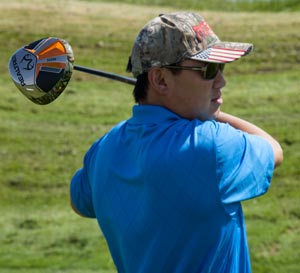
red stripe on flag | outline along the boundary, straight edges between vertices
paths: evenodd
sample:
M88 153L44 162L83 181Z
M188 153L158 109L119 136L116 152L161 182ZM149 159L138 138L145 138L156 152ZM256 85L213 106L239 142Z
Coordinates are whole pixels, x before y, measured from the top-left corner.
M231 51L240 52L244 52L247 50L239 49L226 48L216 47L211 47L211 49L213 49L225 51Z
M241 56L245 54L245 51L241 50L233 50L217 48L218 49L213 48L212 47L208 57L208 60L222 62L230 62L240 58Z

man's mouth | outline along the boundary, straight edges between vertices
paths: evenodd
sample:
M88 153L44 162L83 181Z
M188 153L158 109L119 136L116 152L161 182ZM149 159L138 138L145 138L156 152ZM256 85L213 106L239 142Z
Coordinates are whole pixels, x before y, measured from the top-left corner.
M212 99L211 102L221 104L223 103L223 100L221 94L220 95Z

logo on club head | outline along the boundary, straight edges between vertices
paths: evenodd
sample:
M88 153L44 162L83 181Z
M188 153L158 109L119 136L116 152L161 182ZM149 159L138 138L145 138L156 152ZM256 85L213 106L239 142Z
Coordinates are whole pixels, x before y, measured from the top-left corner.
M13 55L11 60L12 66L14 70L14 71L16 74L17 79L19 80L19 84L22 86L25 86L26 85L22 74L20 70L20 68L17 61L16 55L17 54Z
M22 68L26 70L31 70L35 67L34 66L33 60L31 54L27 53L29 54L24 55L20 63L23 63L24 60L25 64L25 67Z

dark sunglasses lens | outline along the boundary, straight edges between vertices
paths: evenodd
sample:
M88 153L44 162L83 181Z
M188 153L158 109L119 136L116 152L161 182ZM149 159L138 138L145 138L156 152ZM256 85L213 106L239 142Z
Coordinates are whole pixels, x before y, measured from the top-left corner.
M223 72L225 67L225 63L221 63L223 64L219 64L219 68L221 72Z
M208 79L214 79L216 76L219 70L222 72L223 72L225 65L223 62L222 64L216 63L210 63L207 67L206 73L205 74L205 78Z

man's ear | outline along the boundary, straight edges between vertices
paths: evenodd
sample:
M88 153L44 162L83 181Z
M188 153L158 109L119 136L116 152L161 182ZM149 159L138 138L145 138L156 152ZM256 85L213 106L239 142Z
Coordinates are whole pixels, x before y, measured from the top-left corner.
M148 71L148 79L149 83L153 89L161 95L165 94L167 92L168 88L167 82L166 79L166 74L164 70L160 68L153 68Z

